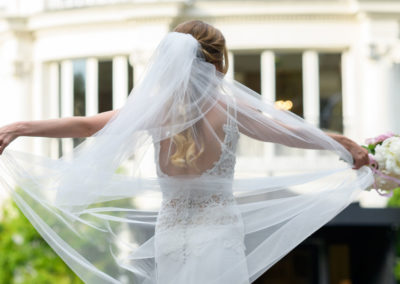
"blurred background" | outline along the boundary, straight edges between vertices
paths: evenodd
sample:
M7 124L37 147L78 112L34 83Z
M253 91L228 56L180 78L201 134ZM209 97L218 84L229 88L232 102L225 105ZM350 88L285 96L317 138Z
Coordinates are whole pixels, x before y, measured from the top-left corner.
M225 36L229 50L230 68L226 78L235 79L261 94L263 100L270 101L299 115L311 123L327 131L342 133L361 144L368 138L390 130L400 134L400 0L260 0L256 1L218 0L158 0L0 0L0 125L20 120L32 120L73 116L86 116L121 107L140 77L152 52L163 36L181 22L191 19L201 19L220 29ZM400 193L396 191L391 199L372 192L364 192L359 199L328 224L314 234L259 279L255 283L391 284L400 278L400 244L397 229L400 222ZM0 216L0 283L79 283L78 279L56 256L0 190L0 196L3 204ZM253 172L272 174L275 168L283 168L290 173L298 170L329 167L330 156L317 165L308 163L302 151L240 139L238 166ZM13 142L12 148L57 158L68 152L82 140L76 139L23 138Z

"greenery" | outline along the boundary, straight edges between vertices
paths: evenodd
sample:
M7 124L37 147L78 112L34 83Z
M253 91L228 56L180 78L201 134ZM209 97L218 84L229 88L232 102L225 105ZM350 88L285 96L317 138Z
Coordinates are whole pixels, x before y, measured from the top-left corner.
M393 190L393 194L391 198L389 200L387 204L388 207L397 208L399 208L400 206L400 187L397 188Z
M52 249L36 230L14 202L11 200L5 202L0 212L0 284L12 284L16 283L29 284L51 284L55 283L60 284L79 284L84 283L75 274ZM102 239L109 236L99 235L98 231L89 226L81 226L77 222L74 229L79 230L88 242L83 242L77 240L75 235L67 228L59 227L60 223L57 217L38 204L27 193L17 186L16 191L23 200L32 206L34 211L41 216L46 216L46 222L50 227L54 226L58 226L58 232L62 233L63 237L69 240L71 245L79 250L90 251L92 256L96 261L95 265L102 270L106 270L108 266L114 267L115 263L106 258L102 258L104 248L98 246L92 242L93 238L97 238L99 244L104 244L108 240ZM106 202L92 204L93 207L113 206L120 207L132 207L133 200L125 197L124 199L111 201L111 206ZM126 174L126 169L120 166L115 172L122 175ZM96 219L92 220L86 220L97 224L100 227L104 225ZM72 234L70 239L69 234Z
M13 202L7 203L2 211L3 215L0 224L0 283L36 283L44 284L48 283L67 284L83 283L56 254L48 245L37 232L31 224Z
M395 273L395 277L397 281L397 283L400 283L400 231L397 232L396 251L397 259L394 272ZM399 208L400 206L400 187L399 187L395 189L394 188L392 197L389 200L387 205L388 207L397 208L395 207Z

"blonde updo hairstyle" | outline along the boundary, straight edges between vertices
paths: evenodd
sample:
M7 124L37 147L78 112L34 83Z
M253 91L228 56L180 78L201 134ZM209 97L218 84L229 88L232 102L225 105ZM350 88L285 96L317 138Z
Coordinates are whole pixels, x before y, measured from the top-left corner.
M180 23L173 31L176 32L191 34L200 44L202 53L206 61L213 64L219 72L226 74L229 65L228 60L228 54L225 39L223 35L219 30L208 24L202 21L196 20ZM204 143L201 142L198 148L194 140L194 132L192 127L191 127L173 136L172 140L176 148L176 150L170 158L172 164L178 167L184 168L188 167L197 168L195 162L198 157L204 152Z

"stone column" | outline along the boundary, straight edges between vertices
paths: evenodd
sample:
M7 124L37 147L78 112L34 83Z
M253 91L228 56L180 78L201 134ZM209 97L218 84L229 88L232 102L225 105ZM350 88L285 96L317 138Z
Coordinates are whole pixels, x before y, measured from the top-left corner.
M352 50L347 50L342 53L341 64L342 88L343 112L343 130L345 136L354 137L358 137L357 129L356 125L357 121L357 109L361 107L360 105L357 105L356 80L355 67L355 61L354 54Z
M261 55L261 89L262 99L267 102L274 102L276 95L275 96L276 91L275 82L276 82L275 59L275 55L273 51L264 51Z
M49 98L48 116L51 118L56 118L60 117L60 100L59 102L60 95L59 90L60 92L59 71L59 63L54 62L48 65L48 100ZM50 141L49 149L50 147L50 153L49 153L52 158L58 158L60 149L59 150L60 142L59 138L53 138Z
M88 58L86 62L86 87L85 85L86 91L86 106L85 113L86 111L86 116L89 116L94 115L98 113L98 60L95 58Z
M303 80L303 106L304 118L310 123L316 126L319 126L319 115L320 111L319 100L319 68L318 53L314 51L305 51L303 54L303 62L302 66Z
M319 126L320 103L319 98L319 66L318 53L314 51L305 51L303 54L302 66L303 82L303 109L304 119L313 125L317 127ZM307 151L305 156L311 159L315 158L317 151Z
M15 18L3 19L4 25L7 26L7 30L3 32L0 41L0 96L1 100L0 107L0 125L8 124L17 121L26 120L30 120L32 115L31 103L32 85L32 74L31 51L32 38L29 31L25 31L24 27L25 23L23 19ZM9 147L13 149L24 151L32 151L32 138L16 139Z
M32 120L40 120L44 119L44 109L46 108L45 104L44 95L43 79L44 73L43 63L39 61L35 61L33 65L33 71L32 78L33 76L32 85L33 85L32 92L32 101L31 105L32 111ZM38 155L45 155L45 138L39 137L35 137L33 140L33 152Z
M274 103L276 96L276 88L275 84L276 80L275 59L275 55L273 51L263 51L261 54L261 90L262 100L268 103ZM272 143L264 143L264 156L266 160L272 159L275 155L275 145Z
M124 56L116 56L113 60L113 110L121 107L125 104L128 94L128 59Z
M390 72L391 64L382 58L374 60L369 58L365 58L363 64L363 80L361 81L362 87L362 101L358 106L361 110L355 110L356 115L362 115L361 119L359 119L361 125L363 129L362 134L363 138L373 137L390 130L389 112L391 102L390 99Z
M136 87L138 83L144 74L145 69L146 65L148 62L151 55L152 54L148 51L144 50L134 50L130 56L129 61L133 67L134 71L134 84Z
M225 75L228 80L233 80L234 78L234 56L232 52L228 52L228 57L229 67L226 75Z
M69 117L73 116L73 64L71 60L66 60L61 62L61 117ZM73 148L73 140L69 138L63 140L62 147L63 155L71 152Z
M389 120L391 124L388 129L396 133L400 134L400 121L399 117L400 97L400 58L399 61L393 63L390 74L389 97Z

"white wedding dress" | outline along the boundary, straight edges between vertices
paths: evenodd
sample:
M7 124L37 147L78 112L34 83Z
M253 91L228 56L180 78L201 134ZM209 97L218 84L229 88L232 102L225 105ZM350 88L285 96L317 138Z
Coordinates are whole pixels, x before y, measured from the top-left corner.
M210 284L242 284L254 281L301 242L326 223L353 201L356 196L373 182L373 174L367 167L352 171L352 156L343 146L317 128L290 112L277 109L273 103L261 100L261 96L237 82L228 80L203 58L199 42L189 34L169 33L159 44L141 80L132 91L125 104L107 123L102 129L58 160L7 150L0 157L0 186L8 191L22 211L52 248L86 284ZM330 157L325 169L298 167L300 172L286 172L285 164L275 167L276 160L256 158L261 163L270 163L271 172L253 172L241 163L244 159L238 159L235 170L237 142L241 134L261 142L302 148L304 161L318 165ZM171 166L173 139L185 132L191 134L194 141L190 146L205 150L195 159L196 171L192 167L180 168ZM155 147L155 157L145 160L145 152ZM129 173L121 173L119 169L129 165ZM280 157L286 163L290 163L292 157Z
M213 166L201 174L201 179L191 178L185 179L170 177L161 171L159 159L160 143L155 143L155 161L163 195L161 209L157 219L155 235L155 256L157 279L157 283L161 284L184 283L190 284L199 283L223 283L224 272L232 268L236 268L229 272L229 278L236 279L234 283L241 284L249 283L249 278L246 261L244 241L244 225L232 191L232 185L226 184L213 188L208 188L206 183L201 182L205 178L211 179L218 177L229 179L233 178L236 159L235 153L239 136L239 131L235 120L228 118L226 123L222 127L225 134L219 159L215 161Z

